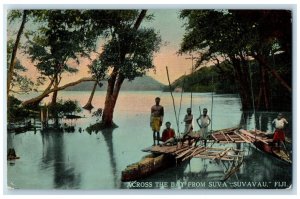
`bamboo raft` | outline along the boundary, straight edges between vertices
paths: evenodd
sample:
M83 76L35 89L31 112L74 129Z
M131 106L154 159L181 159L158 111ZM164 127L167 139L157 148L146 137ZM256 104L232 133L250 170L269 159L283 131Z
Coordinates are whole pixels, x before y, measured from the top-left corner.
M212 138L215 142L220 143L250 143L253 141L247 136L240 134L238 128L228 128L230 129L225 129L218 131L213 132L211 135Z
M275 157L288 163L292 163L291 157L290 156L288 152L285 148L275 148L273 145L273 139L268 138L268 137L265 132L258 130L248 130L233 128L229 129L226 129L218 131L215 132L211 134L212 139L216 142L219 143L251 143L257 148L266 153L270 154Z
M239 157L243 155L239 154L243 151L231 148L216 148L200 146L190 146L190 147L186 144L185 144L181 146L176 145L172 146L153 146L150 151L153 153L166 154L168 154L174 156L177 161L183 161L188 160L194 158L200 158L216 160L216 159L228 161L232 161L235 160L235 157Z
M244 152L241 150L235 149L231 147L219 148L207 147L203 145L196 146L195 144L190 146L186 142L182 143L180 142L175 145L166 145L154 146L141 150L152 154L147 156L138 162L128 166L122 173L122 181L131 181L140 179L167 168L190 160L193 158L210 159L223 166L225 175L222 180L226 180L238 171L244 160ZM292 163L289 155L286 150L280 149L277 151L273 150L272 144L273 140L267 137L264 132L256 130L257 131L251 131L235 128L230 128L212 132L211 139L209 142L224 144L237 143L247 143L252 144L263 151L272 155L288 163ZM199 139L198 133L195 133L195 139Z
M226 167L225 175L223 180L225 180L235 173L242 164L243 160L243 151L231 148L216 148L200 146L190 146L186 143L178 143L177 145L165 146L153 146L143 150L145 152L151 152L151 155L147 156L138 162L128 166L122 173L121 181L131 181L140 179L148 176L156 172L172 166L174 166L192 159L192 158L196 158L209 159L216 161L216 163L225 165L224 162L229 162L228 167Z
M188 161L194 158L210 159L223 166L224 170L224 176L222 180L224 181L237 172L242 164L244 159L244 154L242 150L235 149L231 147L219 148L208 147L201 145L197 146L189 145L186 143L178 143L175 145L170 145L152 146L141 151L152 153L145 157L140 161L128 166L122 173L122 181L132 181L144 178L156 172L161 171L166 168ZM270 154L279 159L290 164L292 161L286 149L280 149L274 150L272 145L273 139L268 138L264 132L258 130L254 131L249 131L236 128L228 128L212 132L210 142L223 144L242 143L247 143L252 144L257 148L265 152ZM196 134L195 140L200 138L199 137L196 131Z

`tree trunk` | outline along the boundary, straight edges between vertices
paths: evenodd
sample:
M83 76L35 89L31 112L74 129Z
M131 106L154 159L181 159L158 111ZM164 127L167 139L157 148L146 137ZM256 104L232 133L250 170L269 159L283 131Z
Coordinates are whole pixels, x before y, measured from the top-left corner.
M119 75L117 79L116 79L112 90L108 88L108 90L112 91L109 96L106 97L105 105L102 117L102 122L105 128L106 127L112 127L113 125L113 114L114 110L119 94L119 92L121 88L121 86L124 80L124 77L121 75ZM110 86L111 88L111 85ZM107 100L108 99L110 100Z
M245 77L246 74L243 72L246 72L242 70L240 60L236 59L235 57L231 56L230 58L234 67L234 73L236 82L240 96L242 105L242 110L247 110L251 109L251 102L249 89L250 87L247 82L248 77Z
M258 110L260 110L260 107L262 94L263 90L261 85L260 87L259 92L257 99L256 108Z
M266 69L262 67L261 66L262 80L263 95L264 99L264 108L265 110L269 110L270 108L270 99L269 84L268 79L266 73Z
M21 37L21 36L23 32L26 21L27 15L28 10L25 10L23 11L22 22L18 31L15 43L13 49L10 63L8 71L7 82L7 98L8 98L10 90L10 87L12 79L15 66L16 61L16 57L17 51Z
M102 116L102 122L105 128L106 127L111 127L113 124L113 114L114 106L115 102L113 102L113 94L116 80L118 71L115 67L109 79L108 80L107 91L106 95L104 108Z
M29 100L23 102L22 105L23 106L38 104L39 103L46 97L51 93L55 91L59 91L64 89L68 87L76 85L82 82L89 81L94 81L96 80L90 77L85 77L87 78L82 78L77 81L69 83L63 86L51 89L50 89L52 85L54 80L52 80L52 83L50 83L47 89L40 95L36 97Z
M109 128L113 126L113 114L114 110L121 86L124 80L123 76L115 66L113 70L113 71L108 81L107 92L105 102L105 104L102 117L102 124L104 128ZM147 10L142 10L134 24L133 29L137 30L139 27L142 21L146 15ZM125 59L125 56L127 52L127 49L121 49L121 53L120 58L122 64Z
M279 83L291 93L292 91L291 86L282 78L281 77L277 72L276 70L275 70L271 67L270 66L267 62L263 55L254 55L256 54L252 55L262 66L266 67L267 70L270 71L274 78L275 77L279 82Z
M269 110L270 108L270 89L268 76L266 74L266 69L259 64L260 72L260 85L259 92L256 103L256 109L259 110ZM264 101L263 102L262 106L260 106L262 101Z
M97 87L97 81L95 81L92 92L91 93L91 94L87 103L85 106L83 106L84 109L89 110L93 109L94 108L92 104L92 102L94 95L95 92Z
M15 41L13 49L9 66L7 74L7 97L6 95L7 101L7 107L11 106L10 105L10 100L9 95L11 87L11 83L13 78L14 70L16 62L16 56L18 48L20 42L21 36L23 32L27 17L27 10L25 10L23 11L22 22L19 29L17 34L16 41Z
M58 83L59 85L57 77L55 77L54 85L54 89L55 89L53 92L51 103L52 106L55 106L57 101L58 92L57 87L58 89Z

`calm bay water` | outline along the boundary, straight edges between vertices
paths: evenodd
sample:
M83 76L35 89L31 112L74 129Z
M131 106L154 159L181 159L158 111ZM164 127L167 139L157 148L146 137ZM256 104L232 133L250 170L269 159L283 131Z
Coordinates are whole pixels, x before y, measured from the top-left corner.
M165 109L164 121L170 121L173 128L177 131L176 121L170 94L156 91L146 92L136 92L122 91L120 95L115 109L114 122L120 127L90 134L85 130L80 132L79 129L85 129L90 125L95 123L97 118L91 117L91 113L85 110L79 114L86 117L78 120L62 121L75 125L75 133L66 133L50 132L46 133L29 131L21 134L7 133L8 147L14 147L20 159L15 161L8 161L7 166L7 179L9 187L24 189L97 189L160 188L184 189L188 188L205 189L234 188L288 188L292 182L292 167L245 144L241 147L245 150L245 160L239 171L224 183L219 183L224 173L223 166L209 160L193 159L190 163L168 169L133 184L121 182L121 172L128 165L138 161L147 154L140 150L152 145L152 134L149 124L150 114L150 108L154 103L154 97L159 96ZM271 124L277 113L269 112L257 112L255 121L252 113L242 113L238 95L214 95L212 104L212 95L208 93L193 93L192 109L194 118L199 117L199 106L208 108L209 115L213 118L212 129L214 130L241 125L248 129L253 129L256 124L257 128L266 131L273 131ZM85 105L91 92L59 92L59 98L77 100L81 106ZM179 131L183 130L184 126L181 122L190 104L190 93L183 93L182 106L179 117L180 121ZM93 101L94 108L103 108L105 97L105 92L96 92ZM287 133L291 138L291 113L283 113L289 122ZM180 93L174 93L177 114L179 114ZM31 96L21 96L25 99ZM217 145L224 148L226 145ZM257 182L252 185L248 182ZM194 120L194 126L198 129Z

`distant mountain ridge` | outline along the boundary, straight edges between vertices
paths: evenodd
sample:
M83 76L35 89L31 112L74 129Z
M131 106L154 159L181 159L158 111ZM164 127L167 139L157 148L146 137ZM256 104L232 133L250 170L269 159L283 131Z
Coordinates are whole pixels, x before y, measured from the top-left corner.
M122 85L121 90L136 91L147 91L162 90L165 85L161 83L149 76L144 76L142 77L138 77L136 78L132 81L125 80ZM94 82L83 82L81 83L71 87L66 88L65 91L91 91L93 88ZM97 91L105 91L107 88L107 81L102 81L103 85L102 87L97 86Z

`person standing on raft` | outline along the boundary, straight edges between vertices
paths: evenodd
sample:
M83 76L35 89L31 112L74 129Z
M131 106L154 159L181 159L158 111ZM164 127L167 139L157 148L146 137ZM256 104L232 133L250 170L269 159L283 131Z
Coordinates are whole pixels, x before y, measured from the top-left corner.
M287 120L284 118L283 117L282 113L279 113L277 117L278 118L275 118L272 122L273 125L275 125L275 129L273 139L273 143L275 143L275 147L279 147L281 142L285 143L285 133L283 129L284 129L286 123L287 124L288 124Z
M164 109L163 106L160 105L160 99L161 98L157 97L155 99L155 106L154 104L151 108L150 125L152 129L153 133L153 145L156 145L155 140L157 140L157 145L159 144L160 134L160 128L162 125L164 113Z
M211 121L210 117L207 114L207 108L204 108L203 110L203 114L202 114L196 119L197 123L198 124L200 128L200 132L201 136L204 140L204 144L206 147L206 141L208 138L208 126L210 125ZM200 123L199 121L200 119Z
M192 113L191 108L187 108L187 113L184 118L183 122L185 123L185 128L184 133L182 139L182 145L185 140L188 140L188 144L190 147L191 143L192 138L193 140L191 133L192 135L193 129L192 123L193 121L193 117Z

